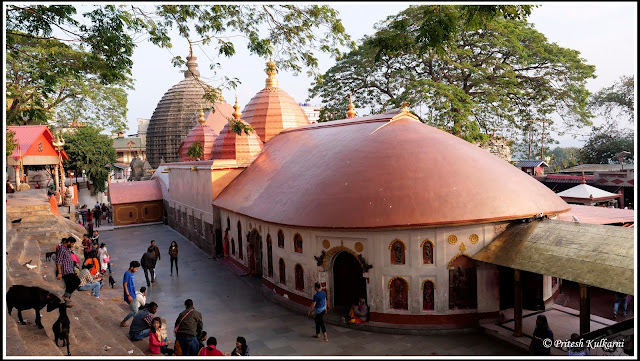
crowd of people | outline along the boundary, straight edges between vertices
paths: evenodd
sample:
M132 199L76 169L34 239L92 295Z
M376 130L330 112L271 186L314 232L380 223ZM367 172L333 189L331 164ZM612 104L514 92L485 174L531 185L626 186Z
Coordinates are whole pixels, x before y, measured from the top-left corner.
M134 260L130 262L128 270L123 274L123 300L130 306L130 311L120 323L121 327L129 327L129 338L134 342L148 337L150 354L157 355L210 356L249 356L249 349L244 337L238 337L235 347L231 352L224 353L217 348L217 340L214 336L207 337L207 332L203 330L203 322L201 313L194 308L193 300L189 299L184 301L185 309L177 317L174 326L175 344L170 348L172 342L168 338L166 320L157 315L158 305L154 302L147 302L146 295L147 288L157 283L155 268L162 254L153 239L140 261ZM178 246L175 241L170 244L169 252L171 263L171 275L173 275L173 266L176 265L176 276L178 272ZM141 287L137 292L134 275L141 266L144 270L147 287ZM127 324L128 319L132 319L131 324Z
M92 234L94 227L99 228L104 220L108 223L113 223L113 217L111 208L104 203L96 203L92 209L89 209L87 205L85 204L78 209L78 213L80 214L79 223L83 226L88 228L90 234Z

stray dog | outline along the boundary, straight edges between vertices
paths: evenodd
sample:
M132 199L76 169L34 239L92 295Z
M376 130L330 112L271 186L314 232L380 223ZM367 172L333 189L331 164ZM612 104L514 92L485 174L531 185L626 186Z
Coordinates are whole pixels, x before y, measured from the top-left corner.
M12 309L15 308L18 310L18 318L22 326L26 324L23 320L21 311L35 308L36 319L35 322L38 327L42 329L43 327L41 321L40 310L46 306L47 308L47 312L50 312L61 305L61 299L56 295L46 290L39 287L32 287L21 285L14 285L7 291L6 298L7 306L9 315L11 315Z
M56 252L54 251L50 252L46 252L45 257L46 255L46 261L50 261L52 260L52 256L55 255Z
M52 328L54 335L56 346L58 346L58 339L62 340L63 344L62 343L63 348L66 344L67 350L67 355L71 356L69 348L70 321L67 315L67 305L62 303L59 307L59 316L57 320L53 324Z
M115 281L111 275L109 275L109 283L112 288L114 288L115 282Z

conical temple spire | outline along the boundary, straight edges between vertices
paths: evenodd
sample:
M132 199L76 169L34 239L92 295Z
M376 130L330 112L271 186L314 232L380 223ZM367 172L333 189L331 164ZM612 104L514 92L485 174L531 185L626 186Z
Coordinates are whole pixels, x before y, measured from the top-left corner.
M187 68L188 68L185 72L185 78L193 77L198 78L200 77L200 74L198 70L197 71L198 64L196 63L197 57L193 56L191 52L190 51L190 55L187 58Z
M204 125L206 121L205 117L204 116L204 112L201 104L201 108L198 122L199 122L200 125Z
M347 115L347 119L354 118L356 114L356 110L355 112L354 107L352 100L352 96L353 95L349 94L349 101Z
M233 116L234 116L236 120L240 120L242 114L240 111L240 107L238 103L238 99L236 94L235 104L233 108L234 108L234 111Z
M267 88L274 87L272 88L277 88L278 86L278 80L275 76L277 73L276 64L273 60L271 56L270 56L269 60L267 63L267 68L266 72L268 76L265 83Z

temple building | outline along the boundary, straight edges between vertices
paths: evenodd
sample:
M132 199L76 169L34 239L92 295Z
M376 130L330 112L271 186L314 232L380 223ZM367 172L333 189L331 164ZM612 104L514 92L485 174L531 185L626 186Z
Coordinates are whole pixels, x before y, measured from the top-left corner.
M152 175L163 196L163 221L212 256L223 256L254 277L259 277L265 287L295 303L310 306L316 281L327 291L329 308L343 313L362 296L370 306L369 320L398 326L409 325L435 329L466 328L497 320L502 309L513 307L521 310L523 302L513 298L514 288L524 283L524 308L542 309L558 294L560 278L581 282L580 274L557 271L546 273L528 256L508 247L514 238L535 254L541 254L534 242L544 241L548 229L560 228L559 234L579 234L569 222L550 220L570 210L570 205L539 181L484 149L419 121L406 105L383 114L357 116L351 100L344 120L311 124L301 107L283 90L278 87L276 65L271 59L267 64L267 86L255 95L241 113L236 99L232 120L205 127L207 116L189 111L184 120L191 125L172 152ZM628 292L629 275L633 278L633 259L625 248L617 263L624 269L614 289ZM198 161L183 153L197 141L202 142L202 157ZM238 124L250 125L256 132L236 132ZM626 243L631 239L623 227L616 227ZM521 268L511 267L510 259L523 263Z

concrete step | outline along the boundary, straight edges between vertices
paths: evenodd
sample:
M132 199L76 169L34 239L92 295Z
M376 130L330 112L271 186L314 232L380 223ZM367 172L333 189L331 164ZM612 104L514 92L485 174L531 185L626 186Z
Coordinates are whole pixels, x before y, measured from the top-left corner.
M24 342L20 336L18 329L18 323L11 320L7 320L6 325L6 330L4 343L6 346L6 356L38 356L31 354L27 346ZM12 313L17 311L14 310Z
M16 310L14 309L11 316L11 320L7 319L6 324L13 323L16 325L20 339L24 342L30 352L26 355L43 356L61 356L66 355L66 351L63 355L61 349L57 347L53 341L52 332L51 328L57 317L57 312L46 313L45 309L41 312L43 316L41 321L45 329L40 329L35 324L35 314L34 310L27 310L22 313L24 319L27 325L23 325L19 324ZM52 313L56 314L55 316L51 316ZM47 332L48 328L51 337Z

